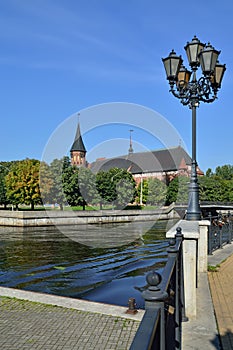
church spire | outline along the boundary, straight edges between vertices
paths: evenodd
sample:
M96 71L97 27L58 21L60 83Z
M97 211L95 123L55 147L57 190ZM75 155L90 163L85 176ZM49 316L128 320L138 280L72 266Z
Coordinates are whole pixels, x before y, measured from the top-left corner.
M86 166L86 158L85 160L86 152L86 148L85 148L81 134L80 127L80 123L79 118L80 114L78 114L78 124L76 132L75 139L70 150L71 156L71 164L73 165L82 166Z
M128 130L130 131L130 146L128 152L130 154L132 154L134 151L132 145L132 140L131 133L134 131L132 129Z

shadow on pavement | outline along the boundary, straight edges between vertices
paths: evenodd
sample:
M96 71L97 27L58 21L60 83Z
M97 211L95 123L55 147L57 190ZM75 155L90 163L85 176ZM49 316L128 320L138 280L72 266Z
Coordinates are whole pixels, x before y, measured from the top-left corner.
M217 336L210 342L217 348L215 349L226 350L233 350L233 333L229 330L227 330L225 334L220 336L219 335L215 335Z

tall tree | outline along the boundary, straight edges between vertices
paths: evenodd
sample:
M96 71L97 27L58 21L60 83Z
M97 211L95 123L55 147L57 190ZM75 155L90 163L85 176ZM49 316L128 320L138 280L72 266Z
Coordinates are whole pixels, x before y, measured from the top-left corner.
M228 186L227 190L228 194L228 201L232 203L233 201L233 179L228 181Z
M53 184L51 188L51 195L50 193L51 198L51 202L54 204L58 204L61 210L63 210L64 205L68 202L66 202L66 197L63 188L63 180L62 178L64 169L66 169L67 162L67 158L65 157L61 159L55 159L51 162L50 166L50 170L52 175L53 180Z
M40 167L40 178L39 176L40 182L40 187L41 197L43 204L49 203L53 203L52 190L54 183L53 179L53 175L49 165L47 163L43 162L41 162Z
M118 208L123 208L129 203L133 202L136 196L136 184L131 173L126 170L118 168L113 168L108 171L102 171L97 173L96 180L96 184L98 192L101 198L101 203L110 203Z
M189 178L185 176L177 176L177 177L173 179L170 183L168 187L167 193L167 197L166 202L168 205L174 202L183 203L187 203L188 201L188 190Z
M148 189L147 204L154 205L165 205L166 200L167 188L167 187L163 182L156 178L149 178L148 181Z
M8 173L10 170L11 163L9 162L0 162L0 204L5 206L3 207L6 208L8 203L10 203L7 197L7 191L6 187L5 178Z
M88 204L95 205L100 202L100 196L97 190L96 183L96 177L89 168L80 167L79 172L78 180L80 192L83 199L83 209L85 209L85 205Z
M213 173L211 168L208 168L206 172L206 176L209 177L213 176Z
M69 205L73 206L84 205L82 196L80 192L79 185L79 168L75 166L71 166L66 168L63 172L62 179L64 195L66 200Z
M226 165L216 167L215 174L217 176L225 180L229 180L233 179L233 166L228 164Z
M6 176L6 180L7 196L10 202L17 205L20 204L27 204L31 205L31 209L34 210L35 204L41 204L41 200L39 182L39 175L40 163L38 160L30 159L26 159L13 165L9 172Z
M225 202L229 201L229 184L230 180L224 180L216 176L209 177L205 176L201 176L203 177L199 177L200 193L200 199L203 203L203 201L214 202Z

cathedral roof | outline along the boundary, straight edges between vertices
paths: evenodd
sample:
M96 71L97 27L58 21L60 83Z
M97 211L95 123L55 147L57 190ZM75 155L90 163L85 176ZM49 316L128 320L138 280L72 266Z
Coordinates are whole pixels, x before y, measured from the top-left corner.
M174 148L164 149L153 151L133 153L113 158L104 159L98 160L91 164L91 168L94 173L96 173L99 171L106 171L114 167L121 168L129 170L132 174L156 172L176 171L177 170L184 166L184 164L191 165L191 158L183 148L179 146Z
M80 123L78 123L77 131L76 132L75 141L74 141L70 150L71 152L74 151L81 151L86 153L86 149L83 142L80 130Z

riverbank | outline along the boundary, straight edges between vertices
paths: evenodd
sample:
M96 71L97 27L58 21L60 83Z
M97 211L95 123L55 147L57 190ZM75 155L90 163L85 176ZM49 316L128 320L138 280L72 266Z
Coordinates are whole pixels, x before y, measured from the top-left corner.
M111 349L128 350L142 318L144 311L140 309L136 315L126 314L127 309L122 307L97 303L82 301L75 299L43 294L0 287L0 304L1 308L0 323L0 341L2 350L17 349L51 349L88 350L97 349L95 350Z
M0 226L14 226L23 227L50 226L86 224L109 223L143 221L154 221L161 220L178 219L179 217L178 213L174 210L174 206L172 204L171 206L162 208L157 210L107 210L85 211L59 211L55 210L39 211L12 211L4 210L0 211Z

